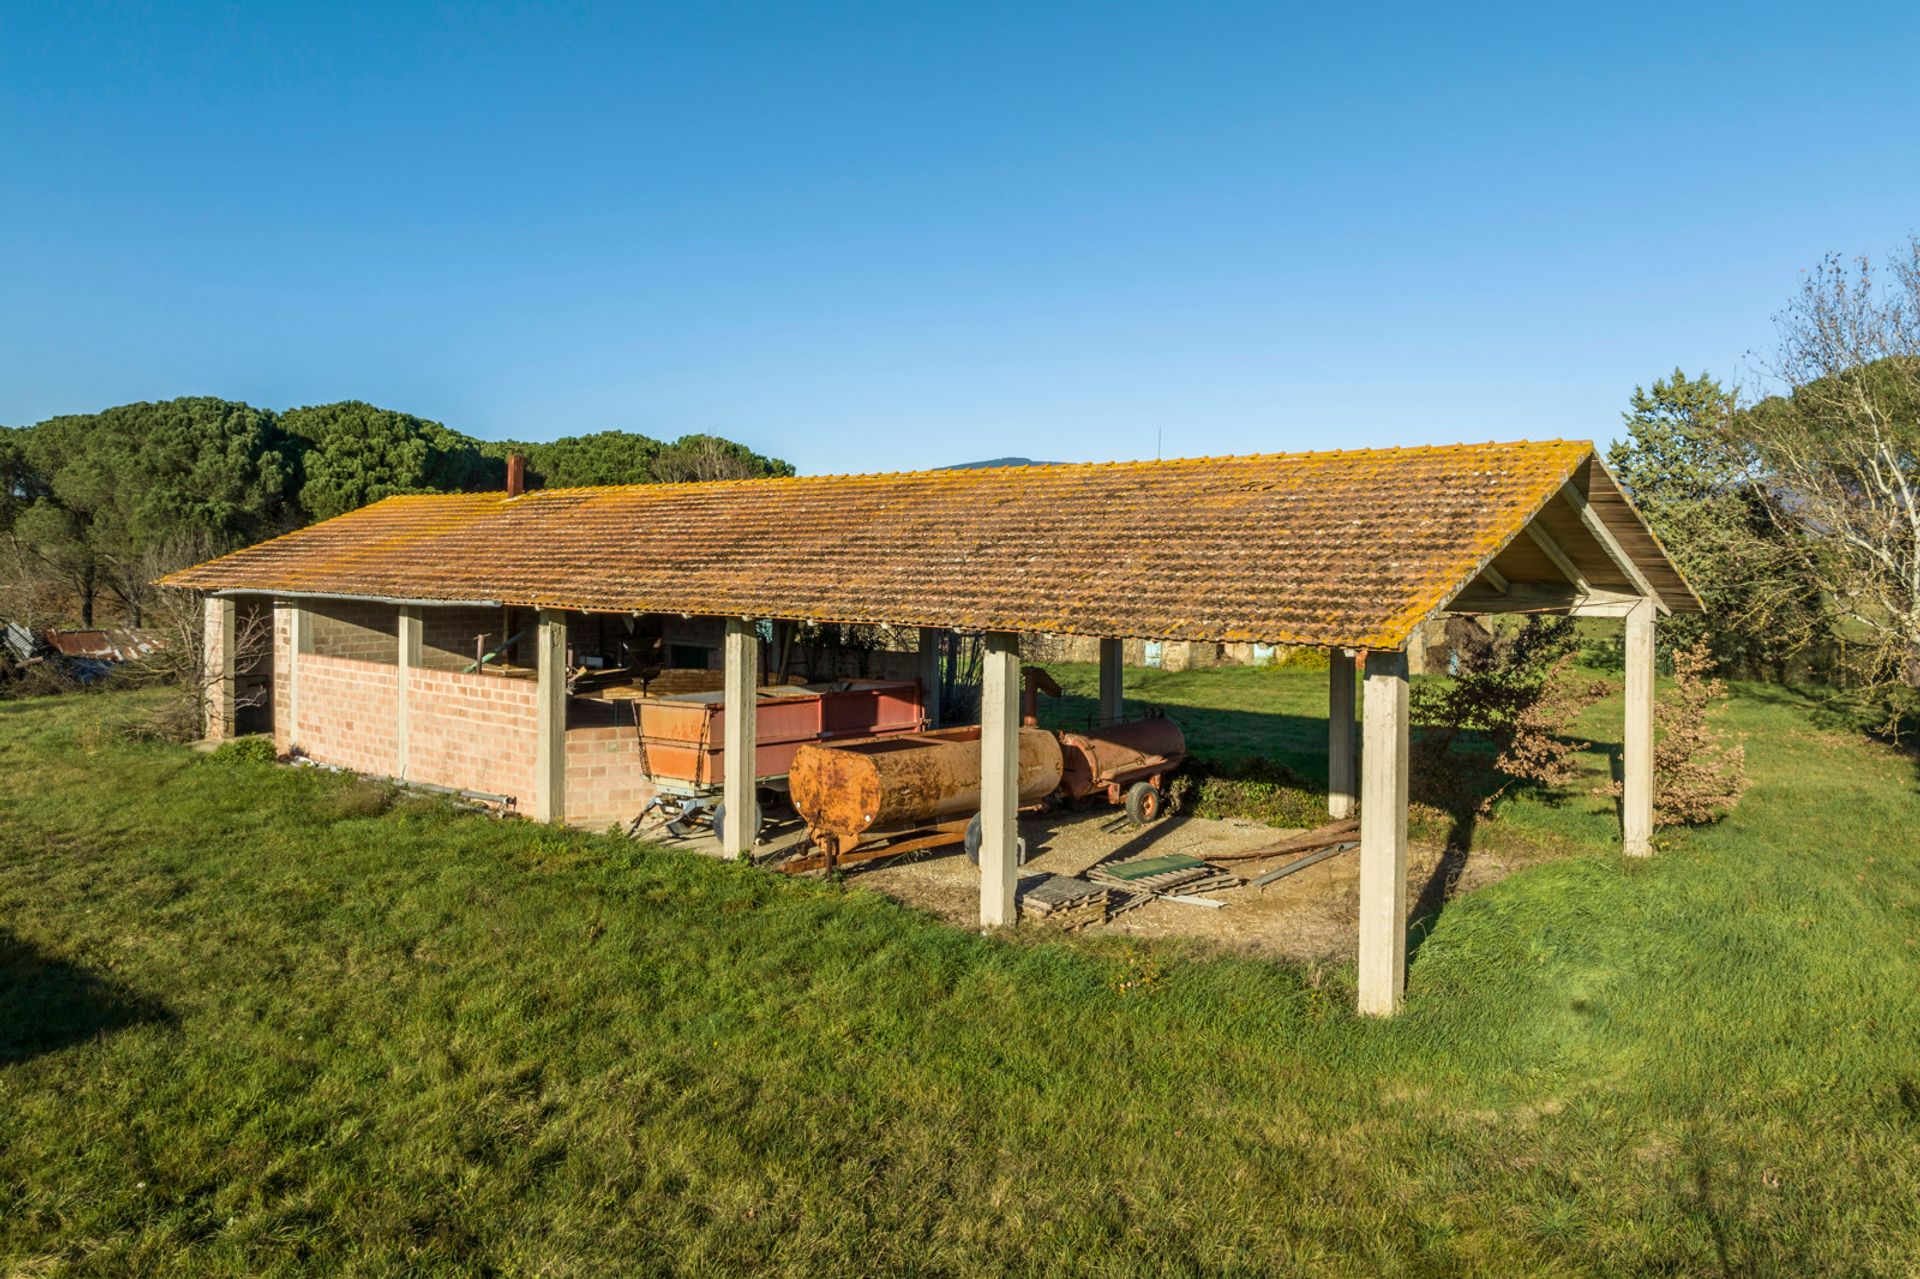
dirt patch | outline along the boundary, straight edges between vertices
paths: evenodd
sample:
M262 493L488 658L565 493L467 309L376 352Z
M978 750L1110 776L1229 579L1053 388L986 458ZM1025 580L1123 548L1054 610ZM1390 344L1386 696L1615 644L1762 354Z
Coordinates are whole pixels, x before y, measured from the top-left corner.
M1329 858L1264 888L1245 886L1200 894L1226 904L1217 910L1164 901L1153 901L1088 930L1139 936L1195 939L1233 951L1305 961L1349 959L1356 944L1359 859L1357 849ZM1242 820L1216 820L1176 814L1144 828L1133 827L1121 813L1101 810L1022 817L1018 827L1029 851L1022 875L1044 872L1079 875L1101 862L1149 854L1181 853L1202 859L1269 846L1292 832ZM958 846L847 868L847 884L873 890L960 927L976 928L979 915L979 872ZM1450 865L1443 872L1443 848L1438 842L1411 842L1408 855L1408 903L1434 898L1435 876L1455 873ZM1504 877L1524 859L1476 852L1459 868L1452 892L1469 891ZM800 847L802 834L788 829L756 850L756 860L773 860ZM1293 859L1298 854L1223 863L1246 879ZM717 853L717 842L704 836L685 844Z

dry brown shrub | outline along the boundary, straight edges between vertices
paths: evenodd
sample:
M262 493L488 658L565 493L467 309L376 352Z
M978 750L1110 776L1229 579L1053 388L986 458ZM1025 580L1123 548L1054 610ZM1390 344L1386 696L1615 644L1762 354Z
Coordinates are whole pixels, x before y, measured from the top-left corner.
M1749 784L1745 770L1744 747L1733 743L1710 722L1711 713L1726 700L1723 682L1710 674L1713 659L1705 639L1672 653L1673 679L1667 694L1656 701L1654 761L1656 823L1663 826L1698 825L1717 821L1736 806ZM1618 781L1602 792L1619 799L1623 787Z
M1584 710L1601 700L1610 689L1605 679L1578 676L1573 672L1574 654L1568 652L1551 664L1537 698L1516 712L1506 744L1495 762L1495 768L1512 781L1551 789L1571 784L1577 777L1576 755L1590 744L1565 735ZM1483 803L1483 811L1498 796L1498 792Z

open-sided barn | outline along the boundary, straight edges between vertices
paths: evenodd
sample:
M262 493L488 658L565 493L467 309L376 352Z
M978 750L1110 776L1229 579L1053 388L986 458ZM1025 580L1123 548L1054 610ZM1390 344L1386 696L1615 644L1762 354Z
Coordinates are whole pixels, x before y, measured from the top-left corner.
M600 824L632 816L650 787L638 739L580 673L713 667L724 728L725 847L737 852L751 843L756 720L770 632L787 623L885 624L919 629L926 657L954 630L986 636L981 749L981 923L1013 922L1020 633L1086 636L1101 640L1103 716L1120 714L1120 641L1131 638L1319 646L1365 652L1364 751L1356 751L1354 663L1336 660L1329 675L1331 809L1361 814L1360 1004L1365 1012L1396 1009L1405 972L1408 643L1421 623L1443 614L1551 612L1622 618L1627 636L1624 838L1629 853L1646 854L1651 836L1653 635L1656 614L1701 607L1589 444L1560 441L393 498L170 576L167 584L207 591L212 735L236 731L235 657L250 632L271 637L248 667L270 692L257 714L281 748L369 773L509 797L534 818Z

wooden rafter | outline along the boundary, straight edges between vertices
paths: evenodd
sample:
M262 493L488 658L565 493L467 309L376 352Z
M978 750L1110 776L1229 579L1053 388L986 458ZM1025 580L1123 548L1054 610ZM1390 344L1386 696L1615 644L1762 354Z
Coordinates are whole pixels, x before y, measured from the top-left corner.
M1579 517L1583 525L1601 546L1615 566L1626 576L1640 595L1653 599L1663 612L1670 612L1665 602L1593 509L1586 497L1573 483L1569 482L1562 486L1562 495Z
M1526 524L1525 532L1563 575L1581 596L1592 594L1592 588L1584 575L1551 536L1536 521Z
M1501 594L1478 590L1464 591L1448 604L1446 612L1476 614L1501 614L1547 612L1563 612L1578 616L1623 616L1633 604L1644 597L1634 594L1597 589L1579 592L1570 587L1514 582L1507 593Z

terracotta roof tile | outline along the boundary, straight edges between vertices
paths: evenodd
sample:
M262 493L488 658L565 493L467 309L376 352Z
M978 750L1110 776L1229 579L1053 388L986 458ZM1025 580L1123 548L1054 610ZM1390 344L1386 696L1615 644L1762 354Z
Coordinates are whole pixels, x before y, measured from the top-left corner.
M1591 444L1560 441L533 491L513 500L500 493L396 497L173 575L168 584L198 588L430 600L476 600L586 610L686 613L1114 636L1394 648L1509 540L1593 452Z

